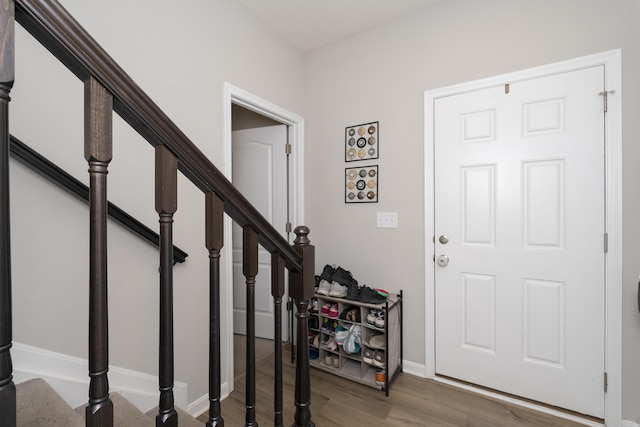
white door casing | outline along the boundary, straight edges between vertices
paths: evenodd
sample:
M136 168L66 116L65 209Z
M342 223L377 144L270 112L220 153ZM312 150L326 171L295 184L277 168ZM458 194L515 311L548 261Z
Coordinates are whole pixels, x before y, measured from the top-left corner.
M232 104L238 105L288 126L288 142L292 146L290 158L290 204L291 216L290 221L294 226L304 224L304 118L266 100L229 83L225 83L223 104L224 114L224 174L227 179L232 180ZM222 348L227 350L222 358L222 375L225 380L221 388L221 392L224 397L234 390L233 371L233 290L232 223L231 218L225 217L224 236L224 246L222 252L223 278L221 282L222 308L221 331L223 342Z
M272 126L234 131L232 139L233 184L281 234L286 239L286 223L288 219L288 209L287 157L285 149L287 141L287 127L283 125ZM258 338L274 339L274 306L271 294L271 255L259 245L258 254L258 272L255 285L255 331ZM243 272L243 229L235 223L233 229L233 271L234 289L233 293L234 333L246 334L246 284ZM283 338L287 339L287 311L283 310L282 326Z
M549 270L542 275L524 272L521 278L506 280L502 274L492 274L498 267L482 255L483 249L502 246L501 230L512 236L523 235L520 220L505 223L500 217L518 218L521 213L528 212L531 227L523 239L535 244L508 250L497 257L504 263L514 252L534 254L535 263L563 266L567 259L543 262L544 253L555 253L560 258L574 246L576 236L571 236L573 206L569 201L563 212L557 202L562 197L569 199L588 197L589 191L581 191L587 185L575 186L570 176L560 185L561 176L574 172L575 161L563 159L563 155L554 153L541 158L534 152L524 153L523 163L510 173L515 173L505 188L489 184L505 174L505 147L492 157L486 143L480 141L494 138L487 131L493 110L499 111L505 84L510 83L510 95L515 95L522 83L543 76L559 76L570 71L601 66L605 69L599 90L616 91L609 94L605 128L598 132L606 135L606 200L600 188L600 200L595 202L606 207L607 217L595 218L600 228L598 241L590 244L599 246L601 261L587 264L602 267L606 256L607 271L592 273L606 278L607 284L588 310L601 307L602 325L595 333L604 348L598 351L600 360L586 363L602 364L609 377L608 392L598 416L604 416L609 426L621 423L620 368L621 247L620 186L620 115L620 51L613 51L574 60L425 93L425 152L426 272L426 377L435 377L437 372L459 378L459 361L454 357L450 365L439 352L448 346L467 347L460 352L474 353L481 359L499 359L507 346L513 354L528 355L517 362L539 370L561 371L570 353L559 342L573 339L570 335L589 341L591 332L570 334L571 326L560 321L582 304L572 304L572 280L564 280L558 271ZM482 91L495 97L492 107L467 105L465 119L456 118L455 131L460 132L466 120L469 143L464 145L473 152L470 158L458 153L449 153L450 157L461 157L459 168L446 177L438 176L438 151L437 133L440 122L437 110L446 100L457 96L474 98L469 93ZM442 188L438 178L454 181L459 186L462 180L472 189L465 198L443 193L441 197L448 202L475 206L475 214L463 221L458 217L451 220L457 224L454 231L433 229L440 208L434 202L434 195ZM567 107L564 96L552 96L544 103L545 94L539 93L530 96L529 113L534 127L541 123L534 120L551 117L546 113ZM511 312L528 312L529 323L504 321L505 311L497 309L504 295L505 281L518 282L511 290L517 302ZM484 311L468 306L465 319L459 305L447 306L447 292L459 293L465 290L476 297L473 301L491 303L494 310ZM499 200L497 193L509 188L518 190L526 180L529 185L529 204L517 200L510 208ZM501 378L515 376L503 362L497 369L502 375L476 373L469 381L501 389ZM436 324L447 321L467 322L466 335L436 336ZM500 341L501 333L518 334L523 331L529 334L529 341L517 340L513 346ZM556 227L540 227L538 220L549 220L545 216L553 212L566 216L567 221L556 221ZM441 288L430 279L439 280L443 274L458 275L455 286ZM430 258L449 252L450 262L447 267L434 266ZM544 180L557 183L555 197L542 190ZM492 120L518 122L523 111L519 107L516 116L506 119L495 112ZM602 374L588 378L602 390L604 379ZM451 233L449 245L438 244L439 234ZM452 243L460 240L460 233L465 233L467 244L456 249ZM534 316L536 306L557 316ZM609 251L603 255L604 230L608 233ZM552 201L558 209L536 209L536 200L552 208ZM544 333L555 329L555 347ZM517 140L534 141L533 135L514 135ZM476 265L464 265L460 274L460 262L477 261ZM502 331L486 327L503 323ZM485 371L484 365L477 365L475 371ZM571 394L575 394L581 386L575 384ZM603 99L597 99L601 114ZM558 248L551 250L548 243L554 243ZM576 113L572 106L565 114ZM571 125L567 131L575 131L575 125ZM485 383L486 376L495 382ZM560 82L561 89L569 82ZM566 235L565 240L553 238Z

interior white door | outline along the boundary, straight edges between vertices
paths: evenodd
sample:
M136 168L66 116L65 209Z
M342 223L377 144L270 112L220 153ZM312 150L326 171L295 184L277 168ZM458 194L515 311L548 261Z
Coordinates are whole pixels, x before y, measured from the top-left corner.
M286 239L287 205L287 158L285 150L287 139L287 125L278 125L266 127L234 131L232 135L232 183ZM256 337L274 339L274 306L271 294L271 255L259 245L259 264L255 287L256 325ZM242 268L242 255L243 233L242 228L234 223L233 230L233 309L234 333L246 334L246 284ZM288 337L287 331L286 310L283 311L282 331L284 340Z
M597 417L604 418L604 310L605 268L604 235L605 229L604 110L603 105L604 67L598 66L437 99L435 105L435 205L436 373Z

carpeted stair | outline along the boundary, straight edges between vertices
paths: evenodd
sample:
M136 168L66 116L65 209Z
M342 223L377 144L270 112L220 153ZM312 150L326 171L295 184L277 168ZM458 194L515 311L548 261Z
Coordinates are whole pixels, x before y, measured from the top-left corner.
M86 405L73 409L60 397L45 380L37 378L16 385L17 401L17 427L85 427L85 409ZM155 417L157 413L157 408L144 414L117 392L109 394L114 407L114 427L153 427L155 423ZM201 427L202 425L187 413L177 408L179 427Z

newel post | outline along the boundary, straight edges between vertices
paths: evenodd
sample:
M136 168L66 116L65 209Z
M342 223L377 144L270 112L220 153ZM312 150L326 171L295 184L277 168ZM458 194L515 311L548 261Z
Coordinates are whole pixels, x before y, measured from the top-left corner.
M0 420L3 426L16 427L16 390L13 381L10 349L12 345L12 307L11 276L9 202L9 103L10 99L9 95L14 79L14 30L15 26L13 1L0 3L0 38L3 42L0 46Z
M316 426L311 420L311 413L310 409L311 397L308 334L309 302L314 293L315 281L315 247L311 245L308 236L310 229L305 226L297 226L294 231L296 238L292 248L302 256L302 272L290 271L290 294L296 305L297 310L296 315L297 324L296 347L297 356L296 361L295 400L296 410L292 427L312 427Z

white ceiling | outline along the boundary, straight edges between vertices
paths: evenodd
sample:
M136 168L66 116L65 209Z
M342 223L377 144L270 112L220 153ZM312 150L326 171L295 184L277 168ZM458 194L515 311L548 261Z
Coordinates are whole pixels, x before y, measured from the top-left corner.
M263 20L304 52L310 51L337 41L344 39L433 5L445 0L238 0Z

